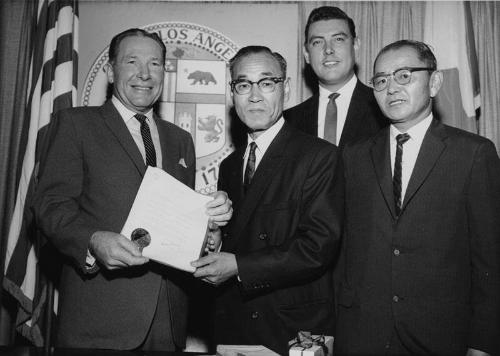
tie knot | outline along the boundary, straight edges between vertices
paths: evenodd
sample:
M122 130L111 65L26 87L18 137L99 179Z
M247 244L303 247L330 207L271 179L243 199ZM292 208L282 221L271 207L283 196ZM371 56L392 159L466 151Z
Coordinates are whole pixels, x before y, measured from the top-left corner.
M255 151L257 147L256 143L253 141L252 141L249 146L249 152L251 155L254 151L255 153Z
M401 145L408 141L410 139L410 135L406 133L402 134L398 134L396 137L396 139L397 143Z
M340 94L338 93L333 93L329 95L330 102L331 101L335 101L336 98L340 96Z
M145 115L141 114L135 114L134 116L141 124L141 125L145 123L147 118Z

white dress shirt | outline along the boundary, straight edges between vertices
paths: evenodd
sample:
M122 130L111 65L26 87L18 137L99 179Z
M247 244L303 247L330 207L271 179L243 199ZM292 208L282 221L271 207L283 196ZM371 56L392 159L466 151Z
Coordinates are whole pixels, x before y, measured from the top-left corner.
M336 98L335 102L337 106L337 119L336 140L336 144L338 145L346 119L348 110L355 87L357 83L357 78L354 74L349 81L341 88L336 92L341 95ZM333 93L319 85L319 90L318 122L318 137L324 138L325 117L326 113L327 105L329 101L329 95Z
M402 185L401 198L401 202L404 202L405 193L417 159L424 137L432 121L433 118L432 113L430 115L420 122L406 131L410 135L410 139L403 144L402 165L402 177L401 181ZM394 169L396 150L397 143L396 136L403 133L392 125L390 127L390 143L391 165L392 175L394 175Z
M255 152L256 157L255 166L255 170L257 170L259 164L268 148L276 136L284 125L284 120L282 116L276 123L261 134L258 138L254 140L248 134L247 147L244 155L243 174L243 178L247 163L251 142L255 142L257 146Z
M146 156L145 149L140 129L140 122L134 117L136 113L126 108L114 95L112 98L112 102L124 121L138 148L142 156L145 163L146 163ZM151 108L145 115L147 118L147 122L149 126L156 153L156 166L162 169L162 160L161 147L158 130L154 119L153 118L153 111Z

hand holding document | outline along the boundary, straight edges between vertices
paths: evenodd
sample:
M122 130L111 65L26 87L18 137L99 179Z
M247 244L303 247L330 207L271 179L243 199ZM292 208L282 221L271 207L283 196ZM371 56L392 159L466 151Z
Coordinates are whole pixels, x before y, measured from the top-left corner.
M191 266L190 262L199 258L204 246L208 220L208 216L205 212L205 204L213 198L197 193L161 169L152 167L148 167L129 214L121 233L128 238L135 240L142 249L144 256L163 264L169 265L176 268L190 272L194 272L195 268Z

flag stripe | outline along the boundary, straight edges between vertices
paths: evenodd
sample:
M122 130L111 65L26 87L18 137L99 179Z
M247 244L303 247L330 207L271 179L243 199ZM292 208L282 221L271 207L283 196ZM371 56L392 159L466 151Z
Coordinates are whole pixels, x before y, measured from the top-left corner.
M34 226L32 212L24 207L30 207L36 185L40 157L46 152L50 138L50 126L47 126L54 111L73 106L76 102L77 68L78 5L76 0L39 0L37 22L36 22L28 88L28 98L29 125L27 139L13 217L10 225L5 262L4 289L16 299L19 307L16 321L17 331L37 346L43 345L43 339L39 324L41 314L45 308L47 276L40 274L38 261L41 244Z

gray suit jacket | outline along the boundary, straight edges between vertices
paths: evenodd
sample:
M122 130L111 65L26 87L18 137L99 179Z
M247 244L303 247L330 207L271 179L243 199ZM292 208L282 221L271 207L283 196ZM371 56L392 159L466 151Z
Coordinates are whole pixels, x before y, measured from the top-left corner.
M63 347L77 347L123 349L135 348L142 342L151 324L157 302L161 278L166 278L173 325L173 337L176 344L182 347L185 343L186 309L187 302L182 286L185 277L182 273L151 262L143 266L114 271L102 269L96 274L85 274L86 253L91 235L98 230L120 232L130 209L146 169L143 159L123 120L109 100L102 107L80 107L59 112L51 123L53 138L44 163L34 205L37 223L43 232L66 259L62 269L58 322L57 345ZM156 119L160 139L163 161L163 169L189 186L194 186L195 159L193 143L189 134L170 123ZM187 168L179 164L181 157L185 161Z

